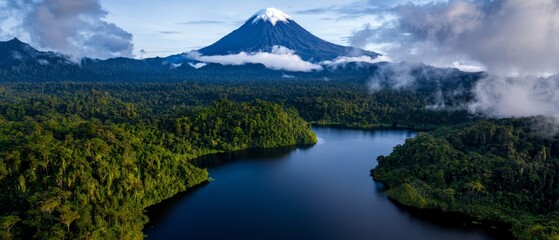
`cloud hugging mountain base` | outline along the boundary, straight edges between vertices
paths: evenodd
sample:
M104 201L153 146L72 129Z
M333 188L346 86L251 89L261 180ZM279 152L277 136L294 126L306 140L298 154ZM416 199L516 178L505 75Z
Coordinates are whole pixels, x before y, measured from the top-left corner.
M288 15L274 8L269 8L258 11L239 28L219 40L215 43L190 54L190 57L199 56L194 60L233 65L241 65L245 63L261 63L268 66L271 58L275 59L272 69L278 69L300 71L321 70L317 66L323 62L334 63L342 59L349 59L358 60L363 56L373 59L377 58L381 54L352 47L337 45L318 38L299 25ZM290 66L281 67L281 59L291 62L284 62ZM278 48L285 49L290 52L277 53ZM294 62L300 62L301 67L293 66Z

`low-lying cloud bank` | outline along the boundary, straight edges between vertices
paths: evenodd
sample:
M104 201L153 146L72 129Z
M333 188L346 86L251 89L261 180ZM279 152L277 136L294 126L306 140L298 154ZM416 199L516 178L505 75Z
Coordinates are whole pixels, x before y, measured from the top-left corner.
M505 77L497 75L491 75L479 81L475 87L476 99L469 107L472 112L476 112L483 113L492 117L522 117L542 115L542 116L559 117L559 76L541 77L526 76L524 77Z
M271 52L257 52L253 53L241 52L237 54L226 55L204 56L196 52L191 52L187 56L200 62L213 63L218 63L224 65L233 65L256 64L262 64L268 68L275 70L281 70L301 72L319 71L323 69L320 65L302 60L294 51L282 46L274 46Z
M471 96L470 90L473 84L469 79L474 76L465 74L453 68L438 68L419 63L408 63L403 62L399 63L387 64L378 65L376 70L369 80L369 87L371 92L377 92L386 89L412 91L418 91L424 93L431 93L424 108L433 110L454 109L458 109L462 110L468 108L462 100Z
M418 68L419 64L411 64L399 63L397 64L392 64L380 66L374 75L370 77L369 87L372 92L376 92L385 89L391 89L400 90L404 89L409 90L414 90L414 85L416 81L419 76L414 76L412 73L413 70Z
M337 59L330 61L324 61L320 63L326 65L330 66L343 65L349 63L358 62L367 63L374 64L372 63L386 62L390 62L394 61L389 57L384 55L382 55L375 58L372 58L369 56L347 57L347 56L335 58Z
M271 52L253 52L249 53L245 52L241 52L237 54L205 56L195 51L187 54L186 57L200 62L209 63L216 63L226 65L262 64L269 69L290 71L295 72L303 72L320 71L324 69L323 66L334 67L343 65L354 62L359 62L372 64L382 62L392 62L392 59L386 56L380 56L372 59L370 56L346 57L348 56L339 57L330 61L325 61L318 63L314 63L302 60L300 56L297 55L295 51L283 46L274 46Z

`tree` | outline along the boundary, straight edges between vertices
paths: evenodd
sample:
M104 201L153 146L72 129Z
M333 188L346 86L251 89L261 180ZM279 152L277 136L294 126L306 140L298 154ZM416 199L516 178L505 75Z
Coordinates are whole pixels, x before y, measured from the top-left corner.
M20 221L21 220L18 216L8 215L10 216L6 216L0 217L0 238L3 239L12 239L13 236L11 231L14 225Z
M71 223L80 218L80 215L78 211L73 211L70 206L66 205L63 205L59 210L60 212L59 221L67 226L68 233L70 231L70 227Z

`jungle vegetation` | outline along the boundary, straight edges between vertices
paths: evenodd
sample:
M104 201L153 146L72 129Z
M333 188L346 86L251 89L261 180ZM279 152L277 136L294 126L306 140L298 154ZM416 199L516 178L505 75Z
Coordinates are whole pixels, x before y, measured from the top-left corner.
M482 221L496 221L510 224L513 235L521 239L559 239L559 136L550 131L553 126L533 125L544 123L547 119L541 118L508 119L495 121L478 121L451 127L445 127L429 133L421 133L413 139L408 139L404 145L397 146L389 156L379 156L378 165L372 172L374 178L385 183L388 187L387 196L403 204L422 209L435 209L447 212L461 213Z

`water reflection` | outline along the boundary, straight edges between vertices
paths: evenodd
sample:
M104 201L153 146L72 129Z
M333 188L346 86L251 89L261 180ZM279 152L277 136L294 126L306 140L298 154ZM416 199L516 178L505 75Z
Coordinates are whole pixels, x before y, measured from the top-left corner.
M283 159L296 150L304 150L308 149L313 146L296 146L298 147L290 146L292 147L270 148L258 148L238 151L225 153L221 153L203 156L192 161L193 164L199 167L204 168L209 168L221 166L230 163L238 161L274 161Z
M494 222L485 222L482 224L469 217L462 214L456 213L444 212L436 210L421 210L403 205L390 199L388 200L394 204L400 213L408 216L412 219L420 219L424 224L435 225L450 230L469 232L479 231L479 229L483 229L490 236L495 239L515 239L513 235L507 230L510 228L510 224L505 224Z
M150 222L144 230L149 239L306 239L336 240L341 239L500 239L502 235L478 226L462 226L464 221L449 225L449 217L431 218L434 214L418 212L404 208L388 200L382 184L372 180L369 172L376 164L376 157L390 153L393 147L416 135L410 130L380 130L374 131L344 130L328 128L313 128L323 143L305 148L256 149L208 156L198 159L196 164L209 169L210 175L215 181L153 207L149 209Z
M186 198L193 194L200 189L203 188L209 184L209 182L204 182L197 186L191 188L184 192L179 193L172 197L163 201L160 203L149 207L144 211L148 213L149 219L149 223L144 226L148 229L152 228L158 225L172 212L174 208L168 206L175 206L179 204Z
M419 222L424 225L433 225L448 230L468 232L475 232L481 230L486 231L488 235L495 239L514 239L513 235L508 230L511 225L493 222L485 222L481 224L470 217L457 213L444 212L437 210L429 210L425 209L421 210L401 204L398 202L388 198L385 192L386 190L385 184L377 181L373 180L375 184L377 195L386 199L395 206L397 211L404 216L407 216L410 220Z

